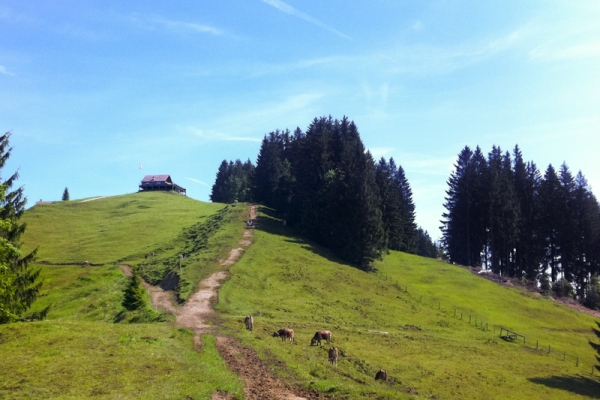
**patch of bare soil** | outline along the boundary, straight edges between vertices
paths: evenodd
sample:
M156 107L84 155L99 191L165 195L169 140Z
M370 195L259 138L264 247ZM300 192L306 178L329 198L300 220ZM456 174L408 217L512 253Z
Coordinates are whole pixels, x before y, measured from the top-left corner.
M256 353L251 349L245 348L240 345L238 341L230 337L222 335L217 335L217 349L226 362L230 370L236 373L245 381L246 385L244 392L246 400L293 400L324 399L325 397L320 393L303 388L294 388L293 390L285 386L269 369L266 363L258 357Z
M142 284L150 294L151 302L154 308L173 313L173 314L177 315L180 313L180 309L176 305L175 296L172 291L165 291L159 287L151 285L142 279ZM120 270L121 269L125 276L129 277L133 276L132 268L127 265L119 265Z
M244 391L248 400L258 399L271 400L293 400L324 399L324 395L302 388L294 388L293 391L276 378L264 361L260 360L253 350L241 346L238 341L231 337L222 335L217 335L217 349L226 362L229 369L238 374L246 384ZM195 333L194 342L197 347L203 346L199 335L206 333L213 333L219 327L206 323L215 319L211 317L215 312L211 305L211 299L217 296L217 290L221 285L221 281L227 277L227 272L223 270L214 273L199 283L199 290L190 296L183 306L176 305L175 297L172 291L165 291L144 281L143 285L150 293L153 306L173 313L176 319L175 324L180 327L186 327L192 329ZM245 229L239 244L244 247L232 248L226 260L221 260L220 265L226 268L234 264L239 260L245 250L252 242L251 238L253 234L250 229ZM234 398L228 393L218 390L212 394L212 400L226 400ZM256 220L256 206L248 206L246 217L252 220ZM126 265L118 266L126 276L131 277L132 273L131 267Z

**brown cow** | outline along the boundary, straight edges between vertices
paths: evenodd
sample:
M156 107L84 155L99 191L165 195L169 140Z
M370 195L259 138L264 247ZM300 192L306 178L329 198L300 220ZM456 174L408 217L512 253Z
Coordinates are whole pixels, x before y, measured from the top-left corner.
M273 337L281 337L282 341L284 341L289 338L290 343L292 343L294 339L294 331L291 329L287 328L283 328L273 333Z
M381 380L386 381L387 379L387 371L382 369L378 371L375 376L375 380Z
M337 366L338 359L339 355L339 351L338 348L334 347L331 347L328 352L329 360L333 366L334 365Z
M253 316L246 316L245 319L245 325L247 330L252 331L253 329Z
M316 332L314 336L311 340L311 346L316 345L321 345L321 340L326 340L329 345L330 343L332 335L331 331L325 330L320 330Z

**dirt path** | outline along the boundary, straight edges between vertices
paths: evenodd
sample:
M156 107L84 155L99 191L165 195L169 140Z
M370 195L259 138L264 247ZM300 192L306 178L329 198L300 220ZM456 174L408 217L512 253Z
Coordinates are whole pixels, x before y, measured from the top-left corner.
M245 229L242 237L239 242L240 246L231 250L227 258L219 263L226 269L214 273L199 283L199 290L190 296L183 306L176 305L174 294L170 291L165 291L144 281L143 285L150 293L152 305L156 308L171 312L175 315L175 326L191 328L195 333L194 342L197 347L202 345L200 338L201 334L209 333L215 334L219 327L207 323L215 312L211 305L211 299L217 296L217 290L221 285L221 281L227 277L227 268L238 261L247 247L252 243L253 229ZM245 398L249 400L298 400L321 399L325 398L315 392L298 388L294 390L305 397L300 397L294 393L273 375L266 363L259 359L254 350L245 348L234 338L223 335L217 335L217 349L226 362L229 369L239 375L246 385L244 389ZM256 221L256 206L248 206L246 218L252 221ZM217 391L212 396L212 400L229 399L229 394ZM125 275L131 277L132 273L131 267L124 265L119 266Z

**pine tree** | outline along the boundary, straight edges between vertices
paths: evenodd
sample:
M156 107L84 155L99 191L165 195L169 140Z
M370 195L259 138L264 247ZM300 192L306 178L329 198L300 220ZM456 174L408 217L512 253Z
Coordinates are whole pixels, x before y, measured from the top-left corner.
M70 197L69 192L67 187L65 187L62 197L62 201L69 201L70 199Z
M543 241L543 246L545 250L545 255L542 261L542 265L544 270L550 269L551 282L556 282L559 273L560 255L560 229L561 213L565 212L561 206L565 204L562 198L562 191L560 181L553 166L549 165L540 186L540 225L541 237Z
M133 276L128 279L126 287L123 293L123 298L122 303L123 307L130 311L141 309L145 308L147 304L145 298L146 296L145 291L141 283L141 279L137 271L135 269L133 272Z
M485 160L479 149L474 153L466 146L459 154L455 167L455 171L451 174L448 184L449 188L446 192L447 196L444 206L448 212L443 214L442 227L443 236L442 243L446 255L452 262L469 266L475 266L481 264L481 253L484 247L485 239L484 211L487 189L482 186L483 178L485 171Z
M18 173L14 173L0 185L0 323L6 323L18 320L35 320L44 319L50 307L27 315L23 314L32 306L38 295L42 282L37 282L40 270L32 270L30 264L35 257L36 250L25 256L21 256L20 249L20 238L26 227L24 223L19 224L19 220L25 209L26 199L23 192L23 187L11 191L12 186L18 178ZM0 137L0 170L4 167L6 162L9 158L12 150L9 146L10 133L6 133Z

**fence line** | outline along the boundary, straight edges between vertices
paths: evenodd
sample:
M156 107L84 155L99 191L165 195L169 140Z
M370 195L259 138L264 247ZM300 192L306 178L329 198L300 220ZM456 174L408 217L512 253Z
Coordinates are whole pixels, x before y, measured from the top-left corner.
M535 350L541 355L546 354L547 356L554 355L554 358L562 361L573 360L575 367L579 367L581 363L578 356L568 354L562 350L562 352L552 349L551 344L548 344L548 350L540 349L538 340L536 340ZM408 285L403 286L396 280L394 285L401 291L405 292L409 296L419 303L449 314L448 310L441 307L441 300L432 298L430 303L427 302L427 298L420 295L417 300L416 295L408 292ZM490 331L489 326L489 322L484 322L481 318L478 320L477 315L469 314L469 319L468 324L471 325L474 321L474 326L483 331ZM507 340L512 341L512 338L523 337L523 342L522 346L531 349L535 349L531 346L529 346L524 335L519 334L500 325L494 325L494 335L499 327L503 330L499 332L501 337L503 331L512 332L513 335ZM380 279L387 281L389 280L394 281L389 275L378 272L377 274ZM463 321L463 311L458 318L457 307L451 306L454 310L453 317ZM591 375L595 376L596 365L592 363L591 371ZM475 317L473 321L473 316Z

